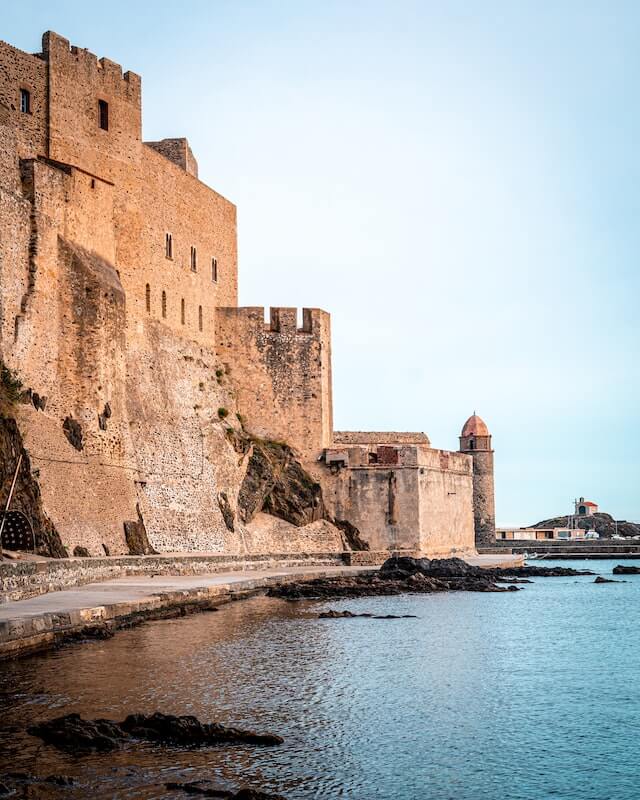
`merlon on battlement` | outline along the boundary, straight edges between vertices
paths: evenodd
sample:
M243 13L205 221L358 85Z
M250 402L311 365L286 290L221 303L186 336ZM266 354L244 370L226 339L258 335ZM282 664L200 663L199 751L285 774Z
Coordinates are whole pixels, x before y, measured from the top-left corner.
M87 49L70 44L69 40L52 31L48 31L43 34L42 41L42 54L36 54L48 61L53 51L59 57L66 55L69 61L73 60L82 65L87 72L94 71L102 74L103 78L115 83L124 81L131 86L140 89L141 79L137 73L130 71L123 72L121 65L105 57L98 58L95 54Z
M230 325L234 321L257 333L280 333L284 334L299 333L319 333L321 324L329 319L329 313L317 308L302 308L302 324L298 325L298 309L294 307L269 307L269 320L266 320L264 307L233 307L229 308L219 307L216 312L220 318L224 318Z

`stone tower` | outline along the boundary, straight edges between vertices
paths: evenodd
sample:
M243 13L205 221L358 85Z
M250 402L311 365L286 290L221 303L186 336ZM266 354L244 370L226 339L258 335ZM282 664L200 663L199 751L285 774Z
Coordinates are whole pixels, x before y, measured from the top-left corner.
M460 452L471 455L473 459L473 496L475 539L476 546L482 546L489 545L495 542L495 509L494 486L494 469L493 452L491 444L491 436L485 422L474 413L464 424L460 438Z

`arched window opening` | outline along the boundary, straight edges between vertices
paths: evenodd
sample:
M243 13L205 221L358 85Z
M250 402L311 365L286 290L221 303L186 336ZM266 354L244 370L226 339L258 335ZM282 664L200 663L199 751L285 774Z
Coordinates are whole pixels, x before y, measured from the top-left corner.
M185 312L185 302L184 297L181 301L181 321L182 325L185 325L185 321L186 317Z
M191 248L191 270L194 272L198 271L197 270L197 253L196 249L193 245Z
M217 258L213 257L211 263L211 278L213 282L217 282L218 278L218 269Z
M199 331L203 332L203 311L202 306L199 306L198 311L198 319Z
M167 313L167 300L166 293L164 290L162 293L161 307L162 305L162 317L166 319Z
M151 313L151 294L150 285L146 283L145 291L145 295L146 309L147 313Z
M165 255L167 259L173 259L172 234L170 233L166 233L165 238Z
M475 443L473 439L471 439L469 443L469 449L471 450L475 449Z

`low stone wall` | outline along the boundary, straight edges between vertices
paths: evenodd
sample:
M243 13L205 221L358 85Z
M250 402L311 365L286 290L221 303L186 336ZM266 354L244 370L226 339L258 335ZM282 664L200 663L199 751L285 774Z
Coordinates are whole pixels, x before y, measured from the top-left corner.
M169 555L58 559L44 562L22 561L0 564L0 602L15 601L87 584L121 577L152 574L161 575L200 575L232 570L254 570L287 567L324 565L331 566L342 566L345 562L345 554L333 552L290 555L284 554L262 555Z
M413 550L398 550L393 552L387 551L351 551L343 553L343 559L344 563L350 566L375 566L383 564L389 558L393 555L406 556L417 558L421 557L420 552Z
M573 553L577 555L586 555L598 553L608 553L612 555L637 554L640 558L640 541L631 542L604 540L591 540L575 542L556 540L499 540L490 546L478 548L478 552L483 554L533 552L549 554Z

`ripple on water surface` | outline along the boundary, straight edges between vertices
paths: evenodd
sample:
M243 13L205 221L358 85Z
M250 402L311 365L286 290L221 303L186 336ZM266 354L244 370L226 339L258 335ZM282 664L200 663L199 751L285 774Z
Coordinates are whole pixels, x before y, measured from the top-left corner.
M638 775L633 748L640 721L640 644L636 633L640 604L640 576L625 576L627 583L595 585L592 577L539 579L516 594L459 593L303 603L258 598L185 619L155 622L116 635L113 639L64 648L45 655L4 664L0 684L0 756L7 769L77 776L79 785L67 797L166 798L182 796L164 789L164 782L211 779L226 787L247 783L282 793L289 799L342 797L360 800L445 800L569 798L573 800L636 800ZM59 753L24 733L31 722L68 712L119 719L132 712L159 710L283 734L286 744L276 748L223 747L193 752L140 744L113 754L76 757ZM389 620L351 619L317 620L318 611L329 608L419 616L415 619ZM615 561L562 563L610 574Z

